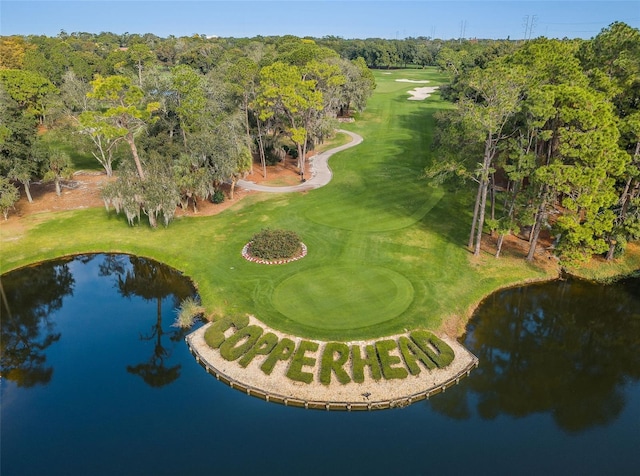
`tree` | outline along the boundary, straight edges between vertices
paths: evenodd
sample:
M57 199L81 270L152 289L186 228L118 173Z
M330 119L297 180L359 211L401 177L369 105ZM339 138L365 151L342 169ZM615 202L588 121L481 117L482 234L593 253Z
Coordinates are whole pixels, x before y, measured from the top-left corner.
M61 197L61 180L68 179L73 175L73 166L69 154L58 147L53 146L41 139L34 145L34 154L43 165L43 170L44 174L43 179L48 182L53 181L55 185L56 195Z
M60 87L61 99L67 113L70 114L80 113L88 110L92 108L91 99L88 94L91 90L91 85L86 81L80 78L72 71L67 71L63 77L62 83Z
M617 252L622 253L628 241L640 238L640 111L626 117L621 121L620 128L622 135L628 137L624 143L635 144L631 152L627 150L630 158L621 180L617 182L618 199L612 210L615 215L613 227L607 239L609 246L606 257L607 261L612 260Z
M158 102L145 103L143 91L138 87L131 84L131 79L117 75L104 78L99 76L91 83L93 90L87 95L100 101L104 106L104 110L99 110L88 112L96 130L108 137L114 139L121 136L129 145L139 178L145 181L145 174L135 142L135 135L140 132L143 128L155 120L151 115L160 107Z
M125 165L119 172L118 180L105 186L102 191L102 196L107 210L112 204L118 214L123 211L130 225L134 225L136 219L140 221L141 213L146 214L151 227L156 228L158 217L162 216L165 226L172 220L177 206L180 202L180 197L173 171L168 160L156 153L150 155L148 163L148 174L145 180L141 179L135 171Z
M108 177L113 175L114 154L118 146L124 138L122 135L122 130L116 126L103 122L93 111L86 111L78 116L78 126L80 133L90 138L96 150L92 150L91 152L95 159L102 165Z
M577 54L593 87L602 92L613 102L619 122L620 136L620 146L631 158L624 174L617 183L618 199L612 210L615 215L613 228L608 236L609 248L605 259L610 260L617 254L623 252L627 241L640 236L640 226L638 222L638 199L640 184L638 178L640 163L640 31L620 22L616 22L603 30L591 41L583 43Z
M127 49L127 53L129 60L134 66L136 70L138 79L138 85L141 89L143 85L143 78L142 73L146 63L155 58L155 56L146 44L142 43L136 43Z
M554 140L557 145L551 160L536 171L535 178L543 184L550 197L560 197L563 213L558 217L555 225L560 235L558 251L562 260L566 262L584 261L594 254L606 252L605 234L612 230L614 215L611 210L617 199L614 181L624 173L629 157L618 146L619 135L612 106L602 95L584 87L564 85L556 88L555 103L556 110Z
M474 98L463 98L458 105L459 112L464 119L470 121L478 131L483 131L484 151L482 161L478 166L475 174L478 187L474 207L472 226L468 244L469 248L473 249L476 256L480 254L481 240L485 218L485 214L487 195L493 171L493 162L496 156L500 142L506 138L505 127L508 121L515 113L522 99L523 81L522 71L498 64L486 70L475 70L469 75L468 86L473 90Z
M323 100L322 93L316 89L316 81L303 79L299 68L280 62L276 62L263 68L260 72L260 90L255 102L261 121L274 117L280 120L288 136L296 144L298 155L298 167L303 181L309 132L317 112L323 110Z
M250 109L251 101L256 97L256 86L258 78L259 67L257 63L249 58L242 56L235 59L228 67L226 73L226 81L231 88L232 93L236 98L244 114L246 134L247 134L248 143L252 142L251 136L250 119ZM264 177L266 177L266 165L264 156L264 152L261 147L261 157Z
M3 215L5 220L7 220L10 209L14 208L15 204L19 199L19 192L17 188L12 184L8 178L0 176L0 211Z
M367 101L373 92L376 86L375 79L372 72L368 69L362 56L350 61L340 59L339 64L345 80L340 89L340 93L339 116L348 116L352 108L358 111L362 111L366 106Z
M0 70L0 82L12 98L26 113L34 116L43 122L46 110L45 105L47 96L57 92L57 88L48 80L39 74L29 71L21 70L8 70Z
M195 132L198 128L201 117L205 112L206 100L203 77L190 66L183 65L179 65L171 69L172 87L176 94L176 105L175 110L179 119L185 150L187 147L187 134Z
M3 135L0 139L0 170L6 178L19 181L23 185L27 198L31 203L30 182L35 177L40 177L42 165L35 154L33 146L36 141L36 120L19 106L0 85L0 129Z
M0 69L14 69L18 70L23 68L24 62L25 53L29 50L34 49L34 46L26 42L24 38L20 36L9 36L7 37L0 37Z

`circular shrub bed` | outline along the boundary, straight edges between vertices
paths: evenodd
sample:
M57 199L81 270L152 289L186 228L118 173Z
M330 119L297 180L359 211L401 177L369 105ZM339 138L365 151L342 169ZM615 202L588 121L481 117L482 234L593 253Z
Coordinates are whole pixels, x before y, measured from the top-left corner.
M306 246L301 242L299 237L295 232L286 230L277 230L263 229L262 231L253 236L250 242L243 248L242 255L250 261L267 264L280 264L285 263L299 259L305 256L307 251Z

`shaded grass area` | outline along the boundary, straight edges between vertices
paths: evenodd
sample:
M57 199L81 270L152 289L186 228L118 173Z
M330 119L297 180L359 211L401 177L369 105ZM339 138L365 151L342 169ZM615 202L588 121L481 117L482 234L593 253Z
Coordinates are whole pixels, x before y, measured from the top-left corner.
M375 338L418 327L438 330L445 321L454 321L457 333L470 311L482 298L498 288L525 281L552 277L552 273L525 264L521 258L494 259L488 255L476 259L465 249L472 199L469 192L431 188L421 177L424 168L432 158L430 147L433 125L432 113L446 106L437 93L424 101L407 101L407 92L417 84L395 82L397 78L428 79L435 85L444 79L433 70L392 71L392 75L376 70L378 86L366 112L345 127L364 136L364 143L330 158L334 178L328 186L303 194L251 195L216 217L178 218L167 228L129 227L125 219L101 208L28 217L24 221L25 231L18 236L7 236L1 228L0 270L4 272L15 267L67 254L94 252L125 252L151 257L183 271L197 283L203 305L210 314L253 314L273 328L314 339L343 340ZM265 227L294 230L309 249L305 259L281 266L267 266L245 261L241 255L242 246L256 233ZM331 299L344 303L331 308Z

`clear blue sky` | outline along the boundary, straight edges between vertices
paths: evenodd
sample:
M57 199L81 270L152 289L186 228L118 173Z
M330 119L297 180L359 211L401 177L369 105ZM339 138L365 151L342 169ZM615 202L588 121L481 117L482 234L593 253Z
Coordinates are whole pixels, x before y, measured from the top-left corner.
M0 35L33 34L56 36L62 30L73 32L153 33L161 37L200 34L228 37L279 36L287 34L317 37L332 35L348 38L399 38L422 36L447 39L456 38L506 38L517 39L540 36L559 38L591 38L614 21L621 21L640 29L640 1L564 0L519 1L515 0L489 1L483 0L449 1L332 0L318 1L226 0L166 0L144 1L116 0L105 1L95 0L66 1L52 0L0 0Z

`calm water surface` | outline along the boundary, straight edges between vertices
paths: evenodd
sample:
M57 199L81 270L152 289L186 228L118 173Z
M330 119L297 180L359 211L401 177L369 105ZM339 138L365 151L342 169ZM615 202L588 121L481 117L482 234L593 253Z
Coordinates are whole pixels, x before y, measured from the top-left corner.
M491 296L480 307L465 338L466 345L480 358L480 367L448 392L403 409L364 413L307 411L264 402L226 387L205 372L192 358L183 340L185 332L172 326L179 301L194 293L189 281L175 271L145 259L119 255L94 255L47 263L1 276L6 299L1 306L1 475L36 475L341 474L617 474L637 474L640 463L640 280L628 280L609 287L574 281L563 281L508 290Z

